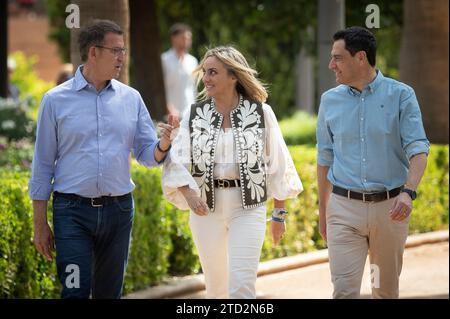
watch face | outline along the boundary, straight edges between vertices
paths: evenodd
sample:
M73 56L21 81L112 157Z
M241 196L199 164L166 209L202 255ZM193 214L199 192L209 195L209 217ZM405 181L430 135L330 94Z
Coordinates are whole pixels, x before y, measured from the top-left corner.
M403 192L405 192L410 196L412 200L415 200L417 196L416 192L412 190L408 189L403 189Z

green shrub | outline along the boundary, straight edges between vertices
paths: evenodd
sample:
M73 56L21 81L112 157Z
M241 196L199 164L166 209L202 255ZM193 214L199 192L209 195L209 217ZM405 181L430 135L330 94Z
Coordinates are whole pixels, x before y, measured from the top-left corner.
M167 203L167 208L166 210L169 214L171 222L171 228L170 237L172 245L172 250L169 256L169 268L168 273L171 275L187 275L197 273L200 268L199 258L194 244L188 222L189 220L189 212L179 210L169 203Z
M33 233L33 228L31 202L28 197L27 192L28 173L13 173L0 170L0 178L1 182L0 193L0 232L2 235L0 238L0 298L54 298L58 296L60 287L56 277L56 269L55 264L47 261L37 253L32 243Z
M19 140L25 138L34 138L35 134L35 122L28 116L29 110L28 106L28 102L24 101L20 102L16 102L10 99L6 99L0 98L0 137L4 137L8 139L8 141Z
M410 233L419 233L448 228L449 212L449 150L448 145L431 145L426 171L417 190L418 197L413 204L413 210L410 221Z
M146 287L159 281L166 276L169 265L168 261L172 246L170 240L170 224L169 217L165 210L166 206L166 202L164 201L160 184L161 174L161 169L155 169L149 170L133 162L132 178L136 185L136 189L134 190L135 214L132 235L131 249L125 283L125 292L137 290Z
M295 165L303 184L304 190L297 198L286 201L286 208L288 212L286 216L286 232L278 247L273 248L270 230L270 223L267 224L267 229L261 257L261 260L268 260L273 258L287 256L315 250L323 245L318 234L318 210L317 205L318 201L317 192L317 186L315 174L316 170L315 163L315 148L304 146L297 146L293 147L288 147ZM267 217L270 218L273 205L272 199L268 204Z
M302 111L298 111L292 116L283 120L279 121L279 125L286 143L289 145L306 145L304 144L315 145L316 143L316 131L317 117Z
M18 141L13 141L8 143L5 139L0 138L0 166L3 170L14 171L18 171L29 170L31 166L33 155L33 145L29 139L25 139Z
M29 100L30 113L29 115L32 119L37 120L38 110L39 105L44 94L46 92L56 85L52 82L47 82L39 78L34 70L34 66L37 62L37 57L35 56L28 58L20 51L16 51L10 55L16 62L17 66L11 77L11 82L17 86L20 92L20 100Z

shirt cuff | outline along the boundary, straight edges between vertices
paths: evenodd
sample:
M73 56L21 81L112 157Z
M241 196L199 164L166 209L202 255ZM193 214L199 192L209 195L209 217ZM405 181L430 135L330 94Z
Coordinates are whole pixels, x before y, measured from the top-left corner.
M158 163L156 160L154 155L157 142L160 140L156 139L155 141L142 152L140 156L136 158L137 162L142 165L149 168L157 167L161 165L164 160L162 162Z
M428 156L430 145L429 147L429 143L421 141L417 141L411 143L405 147L405 151L409 159L414 156L421 153L426 153Z
M49 200L53 189L53 185L51 184L43 184L35 182L31 180L29 182L29 195L32 200Z
M331 167L334 161L333 152L319 151L317 153L317 164L321 166L324 166Z

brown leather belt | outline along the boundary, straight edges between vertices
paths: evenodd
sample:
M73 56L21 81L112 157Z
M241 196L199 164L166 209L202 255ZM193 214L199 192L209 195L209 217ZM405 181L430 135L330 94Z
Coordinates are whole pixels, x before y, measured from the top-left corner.
M215 179L214 182L214 187L217 188L225 188L236 187L240 187L241 184L239 179L232 180L226 179Z
M360 200L364 202L378 202L386 200L396 196L400 193L403 187L400 187L387 191L372 193L362 193L356 192L349 190L333 185L333 189L332 192L338 195L346 197L349 199L355 199Z
M119 196L105 196L94 198L89 198L80 196L76 194L68 193L62 193L54 191L54 197L61 197L65 198L70 199L80 200L81 203L87 204L92 206L93 207L98 207L107 206L115 202L116 200L120 201L131 198L131 193L129 193Z

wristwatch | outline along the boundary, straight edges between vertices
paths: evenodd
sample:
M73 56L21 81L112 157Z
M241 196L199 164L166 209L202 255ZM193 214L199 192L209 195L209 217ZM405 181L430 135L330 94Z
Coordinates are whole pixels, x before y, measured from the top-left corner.
M417 196L417 195L416 191L406 188L404 188L400 191L403 192L407 193L410 196L412 200L415 200Z
M287 213L287 211L283 208L273 208L272 212L272 216L279 218L284 218Z

